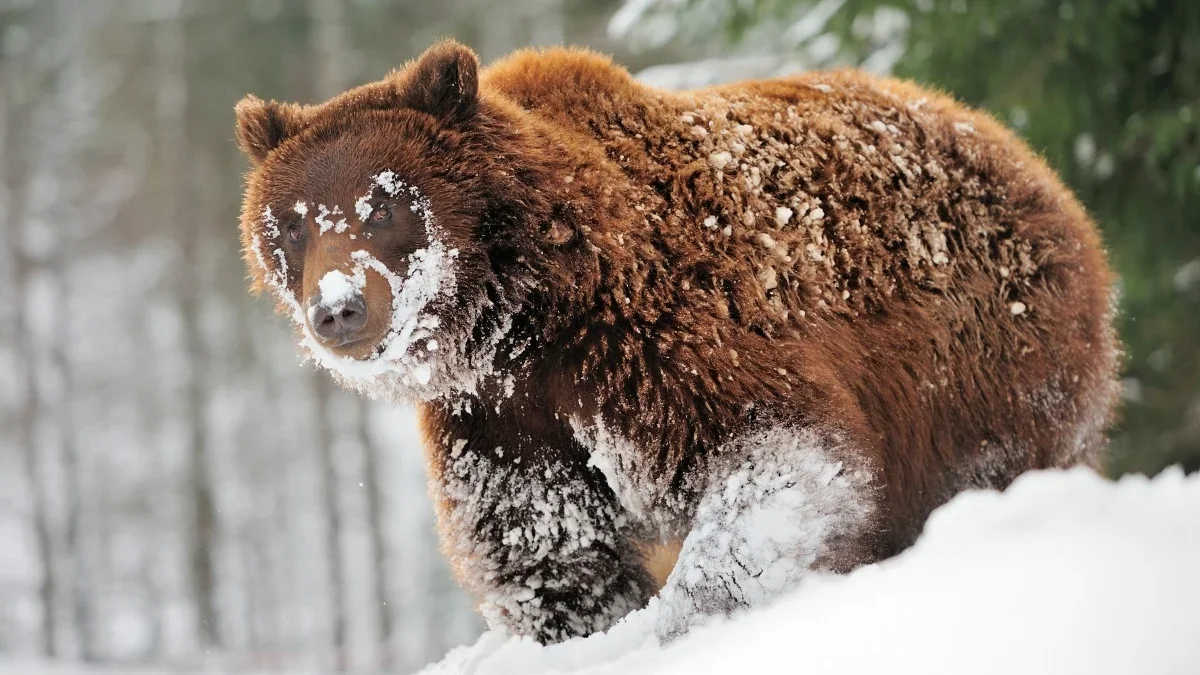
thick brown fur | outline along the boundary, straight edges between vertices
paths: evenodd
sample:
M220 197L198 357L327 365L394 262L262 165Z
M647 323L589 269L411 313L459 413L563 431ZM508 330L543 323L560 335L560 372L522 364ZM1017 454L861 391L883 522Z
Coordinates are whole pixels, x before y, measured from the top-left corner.
M253 159L242 222L247 261L259 289L275 268L259 259L263 208L320 193L328 202L348 203L370 172L391 168L422 189L462 258L460 288L516 306L508 345L521 345L520 356L495 357L506 381L423 401L420 411L443 532L464 584L486 601L495 586L545 564L550 576L579 564L614 584L590 601L568 587L545 593L545 616L517 622L508 606L494 620L548 641L604 628L619 614L595 604L640 605L656 588L641 562L646 543L684 539L701 492L730 461L720 456L730 440L766 419L816 430L836 459L870 474L871 522L821 551L815 567L841 571L894 554L913 542L930 511L966 487L1004 487L1024 470L1098 463L1114 405L1117 349L1111 323L1111 277L1096 229L1077 201L1040 159L993 119L913 84L850 71L824 72L676 93L646 87L604 57L582 50L521 51L475 74L473 54L446 42L389 77L311 107L246 100L239 107L239 141ZM463 495L443 486L482 470L512 481L547 466L613 514L607 546L548 564L524 557L498 543L523 514L511 504L471 520L459 512ZM653 497L651 522L626 527L618 497L594 467L570 420L598 420L641 453L630 470ZM326 253L308 252L288 283L304 298L316 275L337 266L346 249L331 246ZM480 325L449 321L454 329L483 334ZM402 259L415 243L378 256ZM475 459L460 467L461 439ZM477 555L498 558L480 567Z

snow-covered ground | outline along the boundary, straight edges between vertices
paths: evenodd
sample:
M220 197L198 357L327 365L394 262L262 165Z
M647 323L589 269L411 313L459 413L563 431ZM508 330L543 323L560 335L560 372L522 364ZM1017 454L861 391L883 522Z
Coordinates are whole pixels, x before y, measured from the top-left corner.
M457 649L421 675L671 675L801 673L805 675L870 673L1052 675L1195 675L1200 672L1200 476L1169 471L1152 480L1133 475L1110 483L1087 470L1026 474L1004 493L974 492L961 495L933 515L920 541L903 555L843 576L815 576L773 607L703 627L662 649L653 639L654 605L631 616L607 633L548 647L488 632L473 646ZM37 668L31 663L0 662L2 675L82 675L83 671L70 668ZM112 669L88 672L157 675L151 671Z
M1085 470L1026 474L1004 493L976 492L961 495L933 515L917 545L896 558L841 576L814 577L773 607L701 629L662 649L652 640L655 605L632 616L606 634L548 647L487 633L474 646L457 649L422 675L545 675L567 673L586 675L829 673L1082 674L1195 675L1200 672L1200 476L1167 472L1153 480L1130 476L1112 484Z

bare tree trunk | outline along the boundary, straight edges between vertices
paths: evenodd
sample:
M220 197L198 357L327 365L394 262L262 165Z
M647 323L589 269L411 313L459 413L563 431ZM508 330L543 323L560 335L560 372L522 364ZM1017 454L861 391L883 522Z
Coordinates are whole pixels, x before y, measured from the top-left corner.
M189 558L190 562L190 575L199 624L198 628L202 647L206 648L219 646L221 641L215 600L216 586L215 564L216 528L215 510L208 465L206 432L201 419L194 419L190 442L192 462L188 489L192 505L194 519ZM193 386L188 398L191 404L203 399L203 394L200 386ZM196 411L195 418L202 418L202 412Z
M51 362L60 375L63 385L61 402L56 416L60 425L60 450L64 481L63 489L66 506L65 540L68 553L72 616L79 642L80 658L87 662L96 662L98 658L90 583L91 569L88 548L83 538L83 502L86 494L81 485L81 470L73 433L74 427L70 383L71 375L64 342L61 338L53 343L51 351ZM59 271L59 282L63 287L59 301L66 303L65 274L66 259L60 258L55 266Z
M162 142L160 146L163 184L169 187L163 198L165 221L178 227L182 258L177 289L183 323L182 348L189 358L191 366L182 404L190 420L190 433L187 441L190 464L186 487L192 510L193 520L189 545L189 573L197 619L200 646L205 649L221 645L221 635L215 597L217 583L215 565L217 528L208 445L206 379L209 364L200 326L201 292L204 287L203 270L204 229L194 222L178 192L186 183L186 163L189 141L186 113L186 37L182 17L178 13L161 19L155 30L155 47L158 65L157 124Z
M327 98L335 95L346 87L349 55L345 23L344 4L342 0L309 0L310 13L313 26L312 36L315 59L314 67L314 93L321 98Z
M36 422L41 413L33 357L34 344L25 320L24 297L30 263L21 244L22 236L17 216L25 208L21 197L25 192L17 177L28 174L24 161L28 149L21 141L30 137L25 126L31 115L28 106L18 106L12 97L15 78L28 69L15 67L14 60L25 66L24 58L0 59L0 116L0 190L0 237L15 244L7 248L11 277L6 301L12 321L4 323L6 334L25 356L21 374L24 394L6 421L14 431L29 490L29 518L41 574L37 594L41 608L40 627L40 650L49 659L58 658L59 648L56 633L58 622L56 603L58 580L46 503L46 487L40 471L36 446Z
M35 349L24 321L24 312L18 311L16 315L14 330L23 337L25 358L25 391L21 405L15 416L18 421L18 445L21 450L30 491L30 516L41 573L38 589L39 602L41 606L41 629L42 651L49 660L60 657L58 630L61 620L58 614L59 575L49 520L48 493L39 463L37 424L43 413L36 381L35 361L32 357ZM29 264L19 252L15 261L17 288L24 290Z
M317 396L318 414L316 419L318 448L321 466L321 485L323 502L327 519L326 546L328 554L329 580L332 610L332 640L334 651L336 672L345 672L347 668L346 650L347 644L347 621L345 605L346 593L345 573L341 550L342 524L338 490L338 473L333 451L334 435L329 419L330 401L334 386L326 376L317 377L315 384Z
M67 351L70 338L68 327L57 326L46 335L46 374L58 383L50 397L47 423L53 422L58 430L57 448L62 468L62 500L65 506L64 538L72 624L78 643L79 656L85 661L94 661L96 656L89 591L87 579L89 571L81 524L83 506L79 464L74 439L72 372ZM42 270L53 280L54 292L48 296L51 306L36 307L31 310L67 316L69 311L69 262L71 254L71 235L59 227L68 215L59 210L61 205L50 207L49 223L42 226L53 228L56 242L42 263ZM93 55L86 39L64 52L56 87L56 101L61 104L64 98L72 96L86 79ZM66 34L78 29L85 35L95 28L81 25L88 18L80 16L60 1L54 5L54 26ZM84 141L82 136L63 142L61 155L51 159L50 171L57 173L76 160L76 149L67 143ZM65 120L81 111L66 106L62 111ZM70 201L69 187L67 195L62 201Z
M258 568L256 564L257 555L254 551L255 547L251 541L244 541L240 547L239 561L242 567L242 577L246 584L246 589L244 605L244 620L247 632L245 639L245 651L251 654L259 652L264 644L261 635L262 631L259 622L259 617L262 611L256 589L260 587L261 583L256 583Z
M372 567L376 601L377 620L380 639L380 657L378 667L385 668L394 668L392 642L394 628L387 581L387 551L380 485L381 478L378 465L378 449L372 441L366 429L368 421L368 404L361 401L357 404L360 410L359 429L362 450L364 454L364 483L367 493L368 525L372 551Z
M46 490L37 470L36 453L31 435L23 433L24 450L27 474L31 489L32 512L31 516L34 527L35 540L42 572L38 593L40 603L42 608L41 625L42 651L47 658L53 660L59 657L59 649L57 637L57 628L59 621L57 614L56 601L58 590L58 579L54 563L54 557L45 504ZM33 424L22 424L23 432L28 430Z
M17 329L23 340L26 393L21 414L20 435L33 497L34 538L45 569L39 591L43 607L43 648L49 653L60 655L67 650L60 639L69 626L78 639L76 654L89 661L96 657L87 548L83 540L84 499L74 431L69 325L47 324L46 316L69 316L69 261L75 232L63 224L87 225L72 208L84 186L69 171L79 163L94 125L88 116L103 93L103 87L88 88L95 67L94 34L104 25L107 3L95 2L82 9L64 0L40 4L30 15L58 38L47 59L34 59L25 71L35 87L43 76L50 82L50 94L31 106L28 132L21 135L45 140L36 148L27 148L28 167L16 244L16 287L26 295L18 300ZM62 515L64 522L62 549L56 543L54 515ZM55 487L64 506L62 514L51 513ZM64 591L70 615L64 618L59 611ZM52 487L47 482L52 475L62 482ZM32 287L38 286L36 306L32 301ZM49 471L56 459L60 473Z

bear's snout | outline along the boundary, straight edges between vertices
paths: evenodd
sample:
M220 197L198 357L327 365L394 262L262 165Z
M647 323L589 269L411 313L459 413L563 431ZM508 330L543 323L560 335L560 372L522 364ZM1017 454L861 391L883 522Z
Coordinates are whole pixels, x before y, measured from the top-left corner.
M374 251L359 240L331 231L321 236L320 241L306 249L300 293L305 319L304 332L321 347L337 356L358 360L374 358L391 326L394 286L383 274L389 270L374 258Z
M334 302L326 302L319 291L311 300L310 317L313 332L322 340L331 346L342 347L358 341L362 338L368 322L368 309L363 295L357 292L341 298Z

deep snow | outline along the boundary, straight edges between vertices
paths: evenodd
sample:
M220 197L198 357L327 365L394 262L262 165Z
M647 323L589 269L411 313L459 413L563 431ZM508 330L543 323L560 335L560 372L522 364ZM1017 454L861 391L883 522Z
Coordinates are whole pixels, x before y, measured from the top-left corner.
M548 647L488 631L476 644L454 650L444 660L421 671L421 675L633 675L898 674L1195 675L1200 672L1200 474L1186 477L1173 469L1152 480L1133 475L1112 483L1085 469L1025 474L1007 492L978 491L962 494L934 513L918 543L898 557L842 576L815 576L771 607L698 628L662 649L652 636L657 604L635 613L607 633ZM88 670L23 662L0 661L2 675L69 675L159 672L135 669Z
M768 609L699 628L663 649L653 639L656 604L631 616L606 633L549 647L488 632L473 646L457 649L421 675L547 675L572 672L579 675L829 673L961 673L1194 675L1200 672L1200 476L1168 471L1153 480L1133 475L1111 483L1084 469L1026 474L1004 493L979 491L962 494L934 514L916 545L898 557L842 576L810 577L801 587Z

